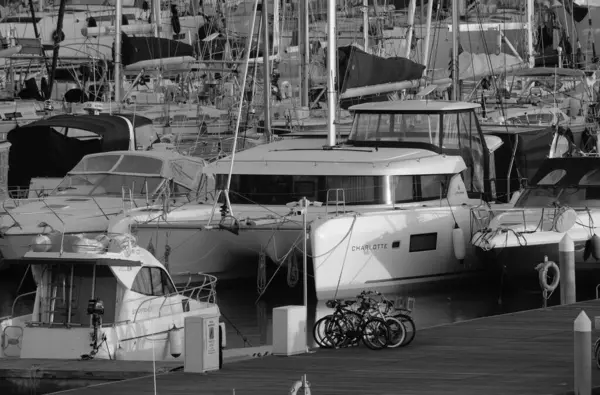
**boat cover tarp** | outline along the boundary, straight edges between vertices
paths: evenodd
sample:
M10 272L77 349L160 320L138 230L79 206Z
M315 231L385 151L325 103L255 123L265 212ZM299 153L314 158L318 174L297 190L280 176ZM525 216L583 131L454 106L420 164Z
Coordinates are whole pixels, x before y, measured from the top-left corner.
M186 56L194 56L194 51L191 45L174 40L147 36L140 37L129 36L122 32L122 64L125 66L142 61L166 58Z
M510 178L510 193L520 190L521 183L526 180L531 181L538 170L548 156L554 138L555 126L535 128L529 128L525 131L510 133L488 133L500 137L504 143L494 152L496 179L496 190L499 200L506 201L510 200L507 189L507 177ZM585 131L573 133L570 129L559 127L559 134L564 135L576 148L585 149L585 142L583 138ZM514 164L510 175L507 174L515 144L517 145Z
M127 121L121 117L106 115L60 115L34 122L14 129L8 133L7 139L11 144L9 155L8 190L28 190L31 179L35 177L64 177L86 154L108 151L129 149L130 133ZM102 137L102 139L94 139L82 140L75 137L67 137L62 133L62 127L66 127L89 131Z
M338 58L339 64L338 69L339 93L343 93L348 89L388 83L399 82L419 79L422 77L425 66L402 57L395 57L385 58L370 54L355 46L351 46L338 47Z

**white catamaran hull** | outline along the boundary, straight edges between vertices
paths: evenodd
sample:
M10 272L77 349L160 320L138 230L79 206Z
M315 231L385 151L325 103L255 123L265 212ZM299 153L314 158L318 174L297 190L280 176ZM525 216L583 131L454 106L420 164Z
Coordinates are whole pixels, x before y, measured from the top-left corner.
M474 249L469 245L469 207L464 206L442 207L367 213L360 215L348 215L315 221L312 225L310 239L312 244L314 273L317 297L321 300L334 297L341 298L354 296L364 289L376 289L383 292L397 292L405 288L448 280L456 280L482 272L484 267L476 258ZM464 260L459 260L455 255L458 248L465 251ZM454 230L455 219L461 231Z

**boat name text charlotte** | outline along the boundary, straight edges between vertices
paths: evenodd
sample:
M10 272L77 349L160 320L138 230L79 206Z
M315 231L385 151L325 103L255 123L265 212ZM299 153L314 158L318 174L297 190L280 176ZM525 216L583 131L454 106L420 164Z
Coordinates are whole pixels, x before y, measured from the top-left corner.
M374 244L372 245L364 245L352 246L352 250L353 252L358 251L372 251L376 250L387 249L388 248L388 244Z

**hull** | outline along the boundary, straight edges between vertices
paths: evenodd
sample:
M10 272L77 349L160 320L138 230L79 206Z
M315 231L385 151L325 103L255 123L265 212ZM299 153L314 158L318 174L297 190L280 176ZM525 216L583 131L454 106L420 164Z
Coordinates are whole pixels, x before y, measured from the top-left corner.
M368 213L357 216L344 216L314 221L311 228L311 239L316 292L319 300L335 297L351 297L365 289L375 289L385 292L398 291L448 281L458 280L483 274L485 268L477 259L474 248L469 244L469 208L465 206L451 207L441 207L401 211L395 210ZM460 237L466 253L463 260L456 259L453 237L454 219L462 230Z
M134 322L121 323L108 327L102 328L100 338L106 335L106 340L94 356L95 359L109 359L142 361L163 360L183 360L185 353L183 342L185 334L185 318L191 316L219 315L219 307L213 306L192 312L167 316ZM88 355L92 350L90 343L91 328L76 326L70 328L24 325L33 317L29 315L7 320L1 323L5 335L8 339L19 338L18 342L10 342L8 346L0 349L0 358L63 359L80 359L82 355ZM171 334L173 327L180 328L175 333Z
M555 218L556 214L551 209L543 211L539 209L515 209L504 212L498 209L485 230L474 233L471 242L477 249L477 254L483 262L498 273L502 273L505 278L536 285L538 281L538 273L535 268L547 256L549 260L559 264L559 255L558 244L567 233L573 242L575 249L575 267L577 272L584 272L597 271L600 267L600 263L590 255L586 261L585 256L586 245L593 234L600 232L600 227L595 226L600 220L600 215L594 211L580 210L572 227L567 232L559 232L554 229L555 223L560 220Z

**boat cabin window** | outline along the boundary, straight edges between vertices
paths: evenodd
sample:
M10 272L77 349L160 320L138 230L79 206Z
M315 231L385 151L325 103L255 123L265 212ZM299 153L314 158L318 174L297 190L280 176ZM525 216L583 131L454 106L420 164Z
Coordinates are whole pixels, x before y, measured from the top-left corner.
M526 188L515 205L517 207L534 207L538 208L560 206L568 206L576 209L591 208L596 208L600 207L600 170L597 169L581 168L567 166L564 168L548 169L547 174L540 176L541 178L533 185Z
M138 155L124 155L122 159L113 171L121 173L128 173L147 174L156 175L161 174L163 166L163 161L157 158L149 157Z
M349 140L358 142L363 141L365 142L370 141L374 142L383 141L395 142L424 143L439 147L440 135L440 114L397 114L357 113L355 117Z
M134 280L131 290L138 293L149 296L164 296L174 294L176 289L166 272L162 268L154 267L142 267Z
M432 113L377 113L359 112L355 113L353 127L347 142L356 146L367 146L409 148L417 148L431 150L440 154L459 155L464 159L466 166L471 170L464 176L468 192L477 193L484 193L484 181L489 170L487 164L488 160L485 143L475 112L471 109L463 111L459 111Z
M72 172L107 172L112 169L121 157L121 155L115 155L105 154L105 155L86 157L82 160L73 168Z
M233 204L249 204L282 205L299 200L303 197L325 203L336 200L336 192L340 191L338 200L342 200L342 191L345 205L360 205L406 203L440 199L446 197L448 182L452 175L418 175L396 176L307 176L285 175L238 175L232 175L230 199ZM227 175L217 175L217 189L225 188Z

